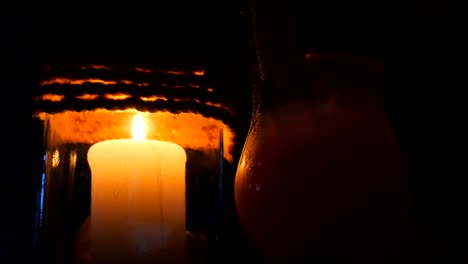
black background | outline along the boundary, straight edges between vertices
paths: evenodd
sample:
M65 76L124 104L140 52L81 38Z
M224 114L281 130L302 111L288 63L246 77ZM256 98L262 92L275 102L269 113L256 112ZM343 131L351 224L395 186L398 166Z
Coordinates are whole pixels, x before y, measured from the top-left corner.
M309 50L330 50L351 47L358 52L370 53L385 59L387 108L393 125L411 165L413 185L413 212L417 233L417 247L424 248L427 259L435 263L467 263L466 186L463 182L466 172L463 166L465 154L461 142L461 127L466 121L462 92L466 88L459 57L460 23L440 1L410 1L407 5L398 8L389 15L378 13L366 25L373 25L372 34L362 33L356 41L330 37L330 32L347 32L343 24L317 23L319 19L313 16L321 7L307 10L297 6L300 28L302 45ZM228 68L242 69L242 61L234 51L238 47L237 22L239 4L209 4L202 6L186 8L184 12L175 4L170 15L161 7L156 15L148 16L130 12L108 17L98 13L93 16L68 16L70 9L61 16L37 12L35 16L15 15L1 17L2 67L1 91L3 148L1 157L0 186L0 263L32 263L35 193L39 180L33 172L41 163L37 159L41 141L31 118L31 89L35 83L35 67L41 60L66 58L63 54L77 58L99 54L108 59L117 54L122 58L147 58L148 50L164 50L181 60L208 60L211 65L221 65L219 75L230 79ZM157 32L147 25L136 30L132 27L149 21L164 26ZM205 25L205 30L192 33L196 23ZM352 6L339 7L326 7L343 13ZM167 59L161 52L155 52L154 58ZM191 35L200 41L189 41L185 36ZM159 36L168 41L159 41L153 37ZM356 16L354 20L362 23L362 17ZM94 53L82 47L92 47ZM247 103L244 111L248 112L250 107ZM175 34L174 26L182 33ZM383 5L374 10L383 9Z

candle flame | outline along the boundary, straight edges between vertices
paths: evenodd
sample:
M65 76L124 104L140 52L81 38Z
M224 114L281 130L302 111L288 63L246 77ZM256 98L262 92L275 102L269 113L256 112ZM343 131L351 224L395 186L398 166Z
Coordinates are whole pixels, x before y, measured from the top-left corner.
M144 121L140 114L136 114L133 120L132 127L132 138L136 140L144 140L146 137L146 130Z

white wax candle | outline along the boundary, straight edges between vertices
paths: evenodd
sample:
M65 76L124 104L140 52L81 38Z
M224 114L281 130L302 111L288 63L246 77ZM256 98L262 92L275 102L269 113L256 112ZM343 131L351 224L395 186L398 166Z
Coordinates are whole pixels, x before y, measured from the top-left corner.
M91 248L94 262L99 263L110 260L131 261L131 263L138 263L175 261L180 262L185 256L185 174L186 153L183 148L173 143L154 140L145 140L141 134L134 134L134 139L128 139L110 140L97 143L90 148L88 154L88 160L91 170Z

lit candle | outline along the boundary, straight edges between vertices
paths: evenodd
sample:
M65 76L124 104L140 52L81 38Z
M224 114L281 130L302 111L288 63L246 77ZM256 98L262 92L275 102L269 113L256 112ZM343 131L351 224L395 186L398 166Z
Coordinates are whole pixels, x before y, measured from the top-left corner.
M121 263L145 263L150 262L157 263L181 263L185 257L185 173L186 153L182 147L174 143L145 139L146 130L141 115L136 115L133 121L133 139L123 139L103 141L95 144L89 149L88 160L91 171L91 248L93 263L100 263L108 261L117 261Z

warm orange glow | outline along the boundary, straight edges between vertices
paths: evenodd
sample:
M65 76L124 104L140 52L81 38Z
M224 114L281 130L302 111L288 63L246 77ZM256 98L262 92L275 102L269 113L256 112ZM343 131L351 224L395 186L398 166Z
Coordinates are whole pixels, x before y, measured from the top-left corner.
M119 81L125 84L133 84L133 82L129 80L123 80Z
M84 70L88 68L101 69L112 70L112 69L104 65L92 65L88 67L84 66L80 67L81 70Z
M54 168L58 166L60 162L60 157L58 149L56 149L53 154L52 157L52 167Z
M138 86L148 86L148 84L146 83L137 83Z
M143 119L139 113L137 113L133 119L132 126L132 138L136 140L142 140L146 139L146 127L144 119Z
M214 90L211 88L207 88L208 93L209 92L213 92Z
M182 71L160 71L168 74L181 75L185 75L186 73Z
M195 88L200 88L200 86L198 85L194 85L193 84L189 85L190 87Z
M140 97L141 100L146 101L151 101L162 100L167 101L167 98L159 96L151 96L149 97Z
M107 85L112 85L118 83L115 81L108 81L97 79L78 79L72 80L74 79L60 78L55 78L50 80L41 82L40 85L46 85L58 83L56 84L65 84L80 85L86 82L95 83L101 83Z
M204 70L201 70L197 71L193 71L192 73L195 75L199 76L203 76L204 74Z
M76 164L77 156L76 151L73 151L70 156L70 165L72 168L76 166Z
M305 55L305 59L308 60L312 59L313 55L312 53L306 53Z
M93 100L99 97L99 95L95 94L82 94L84 95L76 96L76 98L84 100Z
M118 100L122 100L127 99L132 97L132 96L128 94L124 94L121 93L117 94L107 94L103 96L107 99Z
M223 130L225 157L228 161L233 161L232 151L234 140L234 132L225 124L221 120L205 117L199 114L191 113L185 113L175 114L168 112L140 112L134 109L110 111L103 109L97 109L92 111L67 111L51 114L45 113L41 113L37 115L41 120L49 122L49 138L47 139L49 147L56 147L65 143L81 143L94 144L101 141L113 139L128 139L132 137L131 125L135 115L139 113L146 121L146 138L151 139L172 142L181 146L185 149L214 150L218 149L220 132L222 128Z
M44 94L46 95L42 95L39 99L40 100L46 100L44 101L48 100L50 101L57 102L62 101L65 96L64 95L50 94Z
M201 103L201 101L197 99L182 99L174 98L173 101L176 102L185 102L194 101L198 103Z
M227 110L233 114L234 114L234 113L230 108L225 106L220 103L216 103L206 102L205 104L209 106L212 106L225 109L226 110Z
M148 73L150 73L153 71L150 69L143 68L137 67L134 69L137 71Z
M91 65L92 68L97 69L103 69L110 70L112 69L108 67L103 65Z
M94 69L101 69L112 70L112 68L110 68L104 65L90 65L92 66L88 66Z

